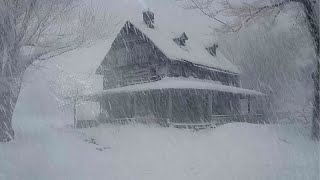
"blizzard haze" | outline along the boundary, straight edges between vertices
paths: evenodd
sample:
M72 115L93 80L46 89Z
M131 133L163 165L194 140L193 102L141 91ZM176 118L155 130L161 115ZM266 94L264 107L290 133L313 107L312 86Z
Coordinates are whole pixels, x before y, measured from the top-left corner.
M87 40L77 47L62 53L58 51L52 58L35 60L22 74L22 82L12 118L12 128L15 133L14 138L7 142L0 142L0 180L54 180L58 179L79 180L101 179L116 180L192 180L196 179L203 180L219 179L234 180L320 180L320 149L319 142L312 139L314 87L311 75L316 69L315 63L319 56L315 53L313 43L301 9L291 4L280 9L279 13L266 13L252 22L245 24L238 32L228 33L216 30L222 24L195 8L191 8L192 0L92 0L82 2L73 13L88 19L74 19L81 24L96 25L96 28L87 27L73 33L88 32L82 34ZM143 33L143 41L150 43L153 50L159 48L155 54L164 56L169 63L181 67L180 75L169 75L172 71L168 69L161 70L165 73L140 82L124 79L125 75L116 75L109 79L96 73L106 59L110 60L113 56L107 54L119 36L119 31L128 32L131 24L135 33ZM232 0L235 9L244 3L252 3L250 7L267 6L276 1L257 1L246 0L240 1ZM142 12L148 10L154 12L154 29L149 28L143 21ZM182 112L201 120L175 122L173 117ZM154 114L143 117L139 112L152 112L163 109L167 110L160 118ZM180 45L172 39L180 37L184 31L187 36L186 45ZM121 73L133 72L131 76L138 76L140 72L134 71L141 67L138 65L127 68ZM209 72L213 70L226 75L197 75L198 71ZM230 23L232 18L218 14L214 17ZM1 43L6 38L0 38L0 56L7 55ZM80 128L76 126L79 120L92 123ZM109 87L103 83L114 81L120 83ZM26 52L30 53L33 45L27 44ZM218 45L214 52L209 52L208 48ZM124 49L129 53L130 46L125 43ZM10 76L0 75L0 86L3 79ZM186 67L191 67L190 74L186 75ZM6 25L1 17L0 28ZM158 63L156 70L161 69L163 64ZM154 97L148 91L160 93ZM222 114L219 109L230 108ZM0 6L0 17L5 12ZM121 117L133 113L133 117ZM211 96L210 91L217 93ZM2 92L0 87L0 101ZM222 5L217 3L216 8ZM127 96L118 95L123 93Z

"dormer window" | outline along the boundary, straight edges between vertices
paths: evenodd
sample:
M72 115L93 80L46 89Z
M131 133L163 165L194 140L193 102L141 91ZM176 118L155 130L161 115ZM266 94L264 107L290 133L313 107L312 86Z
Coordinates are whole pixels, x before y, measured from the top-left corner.
M206 48L209 53L213 56L216 56L216 51L218 47L218 44L213 44L213 45L207 48Z
M188 38L185 32L183 32L181 36L177 38L174 38L173 41L175 42L180 46L185 46L186 44L186 40L188 40Z

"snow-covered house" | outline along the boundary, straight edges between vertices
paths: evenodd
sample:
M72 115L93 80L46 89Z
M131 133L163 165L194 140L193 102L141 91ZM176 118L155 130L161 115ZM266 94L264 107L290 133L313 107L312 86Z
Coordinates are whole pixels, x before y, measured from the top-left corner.
M145 122L158 122L164 124L198 124L229 121L257 121L263 120L262 104L260 100L264 97L262 93L240 87L239 71L218 49L218 44L208 42L204 43L195 38L189 38L187 33L182 30L174 33L166 31L155 25L154 20L154 14L147 10L143 15L143 21L136 23L127 21L113 42L108 52L95 73L103 76L103 91L84 96L84 100L100 102L100 111L99 122L120 122L130 120L137 120Z

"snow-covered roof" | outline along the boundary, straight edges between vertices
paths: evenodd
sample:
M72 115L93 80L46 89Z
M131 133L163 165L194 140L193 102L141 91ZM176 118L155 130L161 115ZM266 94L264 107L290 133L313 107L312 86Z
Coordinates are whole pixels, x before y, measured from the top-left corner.
M186 42L186 46L179 46L172 40L181 36L181 34L185 32L185 29L181 29L180 33L177 30L173 31L168 31L167 28L163 28L155 24L155 28L150 28L143 22L137 22L132 20L127 22L125 25L129 22L130 23L148 37L169 59L174 60L179 60L192 62L196 65L204 66L220 70L228 71L236 74L240 72L237 67L230 62L218 49L216 55L217 56L213 56L205 49L211 46L216 42L210 42L206 36L199 34L186 34L189 38Z
M127 86L110 89L104 90L100 92L96 93L89 94L81 96L81 99L90 100L94 99L99 98L105 95L121 93L132 92L144 91L153 90L178 89L191 89L208 90L224 92L227 92L235 94L254 95L259 96L263 96L266 94L252 90L231 86L223 85L219 82L212 81L208 80L204 80L193 78L170 77L166 77L161 80L147 83L138 84Z

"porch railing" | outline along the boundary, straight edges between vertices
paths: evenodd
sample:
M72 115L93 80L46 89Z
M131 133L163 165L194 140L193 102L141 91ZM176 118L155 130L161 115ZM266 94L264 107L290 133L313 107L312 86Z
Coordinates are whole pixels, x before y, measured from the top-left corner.
M238 122L259 123L263 123L266 117L262 114L233 114L231 115L212 115L210 120L209 122L189 123L176 123L167 118L145 117L123 118L112 118L108 119L108 123L122 124L126 124L134 122L138 122L143 124L156 123L166 127L170 126L177 127L207 127L216 126L232 122Z
M240 122L257 123L263 123L265 120L265 116L262 114L232 114L230 115L213 115L211 116L211 120L212 124L216 125L227 124L225 123L236 122Z
M170 125L170 120L168 118L164 118L148 117L136 117L132 118L112 118L105 122L108 122L106 123L119 124L130 124L128 123L138 122L144 124L150 124L152 122L156 123L162 126L167 127Z
M110 118L112 117L106 118L107 117L102 118L98 118L100 123L122 124L127 124L136 122L144 124L158 124L164 127L168 127L170 126L180 128L201 129L211 127L215 127L224 124L234 122L238 122L259 123L264 123L265 121L265 115L263 114L232 114L230 115L212 115L210 120L205 122L193 122L195 123L181 122L182 123L173 122L169 119L167 118L147 117L143 117L121 118Z

